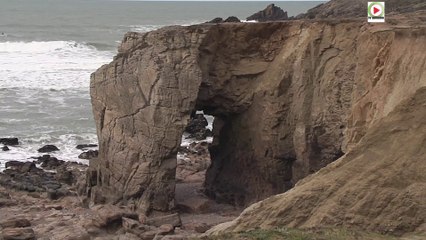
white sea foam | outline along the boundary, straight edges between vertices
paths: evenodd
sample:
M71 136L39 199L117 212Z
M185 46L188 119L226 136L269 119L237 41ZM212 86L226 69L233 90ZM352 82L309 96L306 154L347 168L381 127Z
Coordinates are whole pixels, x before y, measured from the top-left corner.
M156 30L166 26L176 25L183 26L188 26L198 24L204 21L200 21L182 22L178 22L180 21L169 24L159 25L131 25L130 27L131 31L138 32L142 32L142 33Z
M133 25L131 26L130 27L131 31L138 32L142 32L142 33L151 31L156 30L160 28L166 26L164 25Z
M53 89L87 88L89 85L90 74L100 66L111 61L114 51L100 51L88 44L71 41L48 41L46 42L0 42L0 88L20 88Z

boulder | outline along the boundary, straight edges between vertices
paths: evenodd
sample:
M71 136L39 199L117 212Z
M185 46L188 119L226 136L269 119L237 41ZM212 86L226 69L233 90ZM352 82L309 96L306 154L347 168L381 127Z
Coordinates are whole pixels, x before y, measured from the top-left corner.
M275 6L274 4L269 4L265 9L254 14L248 17L247 16L247 20L253 20L261 22L270 21L287 20L288 18L287 12L283 11L280 7Z
M10 169L19 173L26 173L32 171L40 171L33 162L23 162L17 161L13 160L15 161L10 161L6 162L5 167Z
M136 235L140 235L144 233L145 232L153 230L154 228L150 226L142 224L138 221L130 218L123 217L122 220L122 225L125 231Z
M78 149L83 149L97 147L99 146L96 144L80 144L75 147Z
M174 228L175 228L173 225L169 224L165 224L161 225L158 229L158 234L165 235L170 234L174 232Z
M8 146L3 146L2 149L2 151L9 151L10 149L9 150Z
M1 235L3 240L35 240L36 238L35 234L32 228L27 227L25 228L6 228L2 230L2 234Z
M83 159L92 159L98 157L98 150L88 150L88 151L81 153L78 157L78 158Z
M227 18L222 22L234 23L238 23L241 22L239 18L238 20L238 18L234 16L231 16Z
M31 225L30 221L28 219L22 218L10 218L12 219L8 219L0 221L0 226L3 228L17 228L30 227Z
M9 188L31 192L47 192L50 199L57 199L61 197L69 194L69 190L59 182L56 178L56 173L52 172L46 172L39 168L37 168L34 162L28 162L10 161L6 163L7 169L3 171L3 174L0 174L0 185Z
M188 224L187 224L184 226L186 230L192 230L198 233L204 233L212 227L212 226L205 223L197 222L193 222Z
M53 157L49 155L44 155L40 157L35 158L38 159L36 162L41 165L42 168L49 170L55 169L61 166L66 162L62 160L59 160L55 157Z
M63 167L58 168L56 173L55 175L55 179L66 184L71 185L74 181L74 177L72 171L68 170L67 169L64 165Z
M133 213L128 210L112 205L98 205L91 209L96 212L96 216L92 219L93 225L100 228L105 228L117 225L121 225L123 224L122 219L123 217L133 219L137 219L137 214Z
M222 23L223 21L223 19L221 17L217 17L207 22L208 23Z
M19 145L19 143L18 138L0 138L0 144L8 145L10 146Z
M194 134L200 131L200 130L204 130L208 125L208 122L206 118L205 118L203 114L195 114L190 120L188 124L185 128L185 131L190 134Z
M211 137L212 135L212 131L209 129L200 129L200 130L194 133L189 135L187 138L190 139L194 139L198 141L204 140L208 137Z
M54 145L46 145L41 148L37 150L39 151L37 152L44 153L58 151L60 150Z

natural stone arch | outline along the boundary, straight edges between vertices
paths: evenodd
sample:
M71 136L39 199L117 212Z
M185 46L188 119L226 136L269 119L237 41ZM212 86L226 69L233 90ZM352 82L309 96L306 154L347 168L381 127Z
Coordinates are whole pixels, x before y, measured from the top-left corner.
M328 92L319 90L324 86L351 91L354 76L348 67L352 64L340 65L335 62L328 64L328 60L338 55L343 58L352 54L351 42L340 41L339 49L331 47L335 35L332 25L313 26L305 27L302 23L277 22L264 24L229 24L166 28L145 34L127 34L113 62L104 66L91 76L91 93L100 146L99 160L91 164L89 179L89 194L93 202L133 202L142 211L154 210L167 211L174 207L176 156L184 128L193 110L203 110L208 114L215 116L214 139L211 149L212 165L206 173L206 194L218 200L243 205L289 189L294 182L337 158L341 153L342 129L338 127L345 123L349 99L338 94L323 102ZM341 71L349 74L333 79L324 78L324 71ZM305 37L294 37L303 27ZM327 123L324 118L333 119ZM335 100L343 103L336 105Z

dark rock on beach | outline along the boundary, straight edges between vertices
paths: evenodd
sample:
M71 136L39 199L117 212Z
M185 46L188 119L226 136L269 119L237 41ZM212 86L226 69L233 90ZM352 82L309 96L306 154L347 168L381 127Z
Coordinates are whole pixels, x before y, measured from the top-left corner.
M48 152L59 151L59 150L56 146L52 145L46 145L42 147L43 148L38 149L38 152L44 153Z
M2 149L2 151L9 151L10 150L7 146L3 146Z
M78 149L84 149L89 148L96 147L99 145L95 144L80 144L75 147Z
M247 16L247 20L255 20L261 22L270 21L287 20L288 18L287 12L283 11L280 7L275 6L274 4L269 4L265 9L254 14L248 17Z
M199 131L201 130L199 129L204 129L207 127L208 123L207 119L205 118L203 114L195 114L190 120L190 121L186 127L185 130L187 133L193 134Z
M208 23L222 23L223 21L224 20L220 17L217 17L213 19L212 20L207 22Z
M56 169L58 167L64 164L65 162L66 161L59 160L55 157L51 157L50 155L44 155L40 157L35 158L38 159L37 162L39 164L41 164L41 167L48 170Z
M241 22L239 18L238 20L238 18L234 16L231 16L229 17L223 21L226 22L235 22L233 23L237 22Z
M211 130L206 128L208 124L208 122L206 118L205 118L203 114L195 114L193 116L185 129L186 132L190 134L188 138L194 138L197 140L202 140L206 139L206 137L212 136L212 134Z
M19 145L19 143L18 138L0 138L0 144L8 145L11 146L15 145Z
M57 199L70 194L68 187L69 186L79 181L79 178L85 179L84 176L84 172L74 167L81 165L70 163L64 164L65 162L57 159L48 155L44 155L36 162L42 165L46 169L51 170L55 168L56 172L47 172L37 167L35 162L30 162L10 161L5 164L7 169L0 173L0 185L7 188L30 192L46 192L49 199ZM72 170L68 170L66 166L73 166Z
M98 157L98 150L88 150L88 151L81 153L78 157L78 158L83 159L92 159Z
M21 173L34 172L40 170L42 170L36 167L35 163L31 162L30 162L10 161L8 162L6 162L5 167L8 168L5 172L9 171L12 172Z
M211 130L206 128L205 129L201 129L198 131L188 136L188 139L192 139L191 138L199 141L204 140L208 137L214 136Z
M41 169L36 167L33 162L27 162L11 161L6 163L7 168L0 176L0 185L2 185L9 188L13 188L18 190L22 190L30 192L41 192L45 191L49 189L55 190L61 187L61 184L54 179L54 173L45 172Z

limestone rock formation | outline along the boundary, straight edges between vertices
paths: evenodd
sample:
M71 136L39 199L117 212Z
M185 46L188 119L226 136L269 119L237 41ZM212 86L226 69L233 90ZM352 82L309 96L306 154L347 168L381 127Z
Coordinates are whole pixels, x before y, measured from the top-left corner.
M98 166L95 171L89 171L89 177L96 186L91 187L90 192L94 202L125 200L135 200L138 207L145 210L151 207L158 210L168 210L174 206L174 191L177 148L180 146L181 137L190 115L194 108L202 73L198 65L199 46L206 30L198 27L169 27L161 30L144 34L131 33L127 34L113 63L104 66L92 75L91 86L91 93L99 140L99 163L95 161L91 162L91 166Z
M349 20L338 23L333 20L256 23L210 24L185 27L169 27L143 34L127 33L113 62L100 68L91 76L91 95L99 142L99 159L91 161L88 179L89 193L93 203L111 202L133 203L140 211L157 210L165 211L174 208L176 156L184 129L193 110L201 110L215 117L213 129L214 138L210 151L212 163L207 172L205 186L207 194L218 201L244 205L290 189L297 181L336 160L356 145L371 126L392 111L400 102L409 97L419 88L426 85L424 70L424 46L426 31L420 15L410 14L410 19L399 15L393 24L369 25L365 21Z
M245 20L255 20L260 22L271 21L283 20L287 20L288 18L287 12L284 12L281 8L274 5L275 4L269 4L265 9L254 14L246 18L248 19Z
M367 7L369 0L333 0L319 5L309 10L305 13L301 14L296 17L300 19L303 18L313 19L324 18L344 18L363 17L367 17ZM413 12L421 10L426 10L426 2L422 0L386 0L385 3L385 8L386 14L400 13Z
M344 225L364 228L385 233L399 234L414 231L426 223L426 163L426 86L418 90L411 98L405 101L385 117L374 125L356 147L342 158L299 182L296 187L286 193L274 196L250 206L234 221L217 226L208 233L213 234L231 231L244 231L256 228L273 228L277 226L304 227L339 226Z

